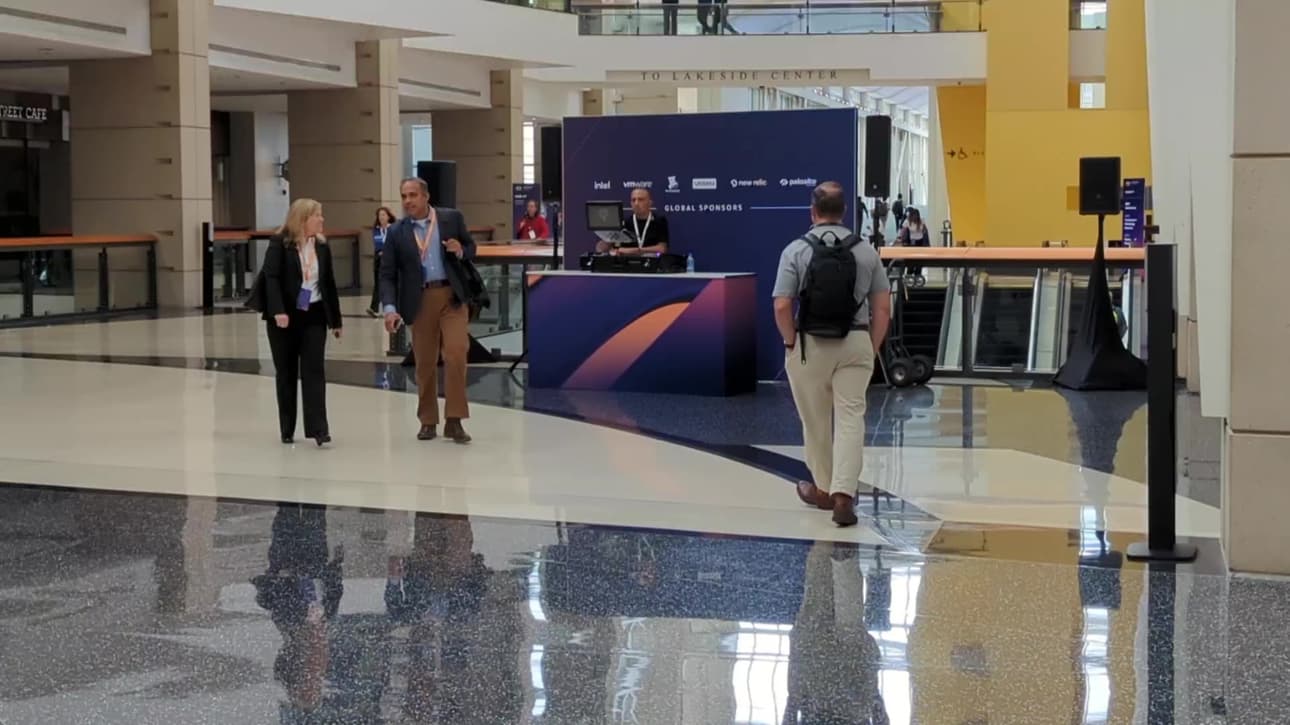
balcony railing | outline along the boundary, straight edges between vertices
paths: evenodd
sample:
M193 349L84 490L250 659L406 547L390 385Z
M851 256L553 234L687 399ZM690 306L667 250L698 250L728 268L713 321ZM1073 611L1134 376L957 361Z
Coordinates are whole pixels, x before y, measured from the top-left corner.
M719 0L665 3L661 0L569 0L569 8L579 16L579 32L584 35L752 35L910 33L980 31L983 0L942 0L935 2L920 0Z

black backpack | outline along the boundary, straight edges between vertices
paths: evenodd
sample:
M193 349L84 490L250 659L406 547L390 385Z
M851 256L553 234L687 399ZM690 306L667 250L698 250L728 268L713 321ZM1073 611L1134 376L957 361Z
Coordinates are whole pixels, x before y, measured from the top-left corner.
M830 246L812 233L802 239L812 247L812 256L806 271L804 286L799 296L798 329L803 344L806 335L828 338L844 338L851 331L855 317L861 306L855 296L858 268L857 261L851 250L863 240L858 235L850 234L835 245Z

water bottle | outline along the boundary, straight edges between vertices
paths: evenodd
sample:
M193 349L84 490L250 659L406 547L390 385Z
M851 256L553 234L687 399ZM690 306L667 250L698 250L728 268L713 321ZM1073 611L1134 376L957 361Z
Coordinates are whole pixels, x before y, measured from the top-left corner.
M689 252L686 259L686 273L695 273L695 262L693 254Z

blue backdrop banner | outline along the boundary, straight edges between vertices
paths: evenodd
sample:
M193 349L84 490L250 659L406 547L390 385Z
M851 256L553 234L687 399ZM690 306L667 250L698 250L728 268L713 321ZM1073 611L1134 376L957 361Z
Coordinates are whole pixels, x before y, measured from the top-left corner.
M820 181L840 181L848 200L856 199L858 158L858 113L855 109L566 118L564 125L565 264L575 270L580 256L593 250L596 238L586 227L585 202L618 200L626 207L632 188L650 188L656 212L668 216L672 253L693 254L698 272L753 272L758 275L756 312L758 345L758 376L764 380L779 376L785 362L782 344L773 322L771 294L779 257L784 247L810 229L810 192ZM853 226L855 209L848 207L848 220Z

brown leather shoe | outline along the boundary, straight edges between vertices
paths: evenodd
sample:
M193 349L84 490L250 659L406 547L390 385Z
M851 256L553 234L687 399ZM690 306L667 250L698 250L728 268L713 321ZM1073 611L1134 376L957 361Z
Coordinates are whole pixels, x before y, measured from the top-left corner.
M833 504L828 493L819 489L815 484L807 481L799 481L796 487L799 498L802 502L809 506L824 510L833 510Z
M834 523L840 527L847 527L852 526L858 523L858 518L855 512L854 503L854 498L845 494L832 494L832 504L833 512L832 519Z
M446 423L444 433L445 437L458 444L465 444L469 443L473 440L470 435L466 433L460 419L449 418Z
M417 435L417 440L425 441L434 440L437 436L437 426L433 425L423 425L420 429Z

